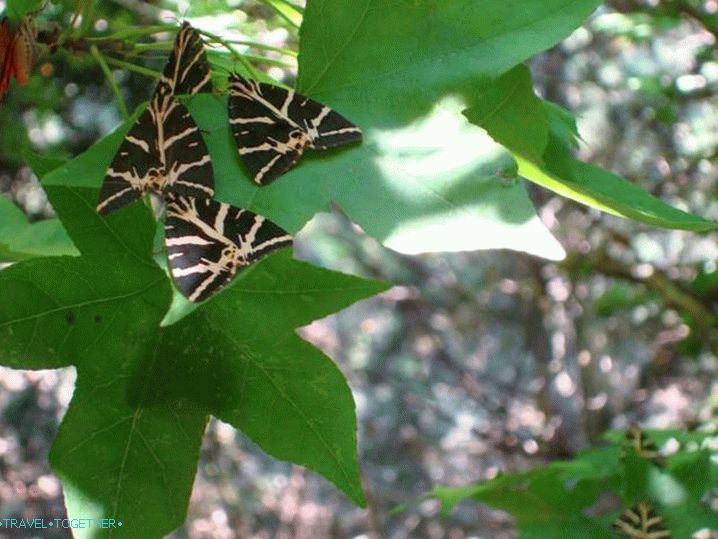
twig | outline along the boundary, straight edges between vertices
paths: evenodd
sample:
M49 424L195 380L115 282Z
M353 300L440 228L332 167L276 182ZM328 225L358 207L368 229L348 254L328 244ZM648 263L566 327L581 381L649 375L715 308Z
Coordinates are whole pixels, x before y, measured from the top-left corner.
M161 73L157 71L140 66L134 64L110 57L106 57L107 63L125 69L136 72L154 79L158 79L161 77Z
M95 45L93 45L89 48L91 53L100 66L107 79L115 98L119 110L124 120L129 119L129 114L123 97L120 89L108 65L103 56Z
M277 6L273 0L258 0L262 3L269 7L283 19L293 27L296 29L299 29L299 25L288 15L281 9ZM296 6L293 5L285 1L286 2L281 2L288 6L296 11ZM298 14L301 15L301 13L297 11Z
M253 78L260 78L259 74L252 64L227 41L223 38L210 32L204 30L198 29L199 32L209 38L210 40L215 41L225 47L232 55L239 62L249 71Z
M287 56L296 57L298 56L298 53L294 50L272 46L249 40L227 40L228 43L247 46L251 48L276 52Z

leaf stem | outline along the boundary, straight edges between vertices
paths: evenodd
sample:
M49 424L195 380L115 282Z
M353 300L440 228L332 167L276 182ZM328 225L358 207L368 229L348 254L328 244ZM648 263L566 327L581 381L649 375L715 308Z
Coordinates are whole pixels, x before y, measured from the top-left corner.
M107 63L127 70L136 72L143 75L154 79L158 79L161 77L161 73L157 71L134 64L110 57L105 57Z
M85 39L92 40L121 39L129 37L150 35L163 32L167 32L175 34L177 30L177 27L172 25L156 25L139 28L137 27L129 27L118 30L108 36L96 37L89 37Z
M198 29L198 32L212 40L220 44L228 50L237 61L238 61L246 68L253 78L259 78L259 74L252 64L246 59L244 55L238 52L230 43L220 36L204 30Z
M269 7L283 19L288 23L295 29L299 29L299 24L292 19L283 9L276 5L276 2L279 2L285 5L294 11L300 16L303 14L297 10L296 6L290 3L285 0L258 0L262 3Z
M172 50L174 46L174 41L159 41L152 43L138 43L133 46L133 51L141 51L162 50L160 51L168 50Z
M129 119L129 114L123 97L120 89L103 55L95 45L93 45L89 48L91 53L100 66L107 79L115 98L119 110L124 120Z
M257 63L262 63L275 66L289 68L296 67L296 62L288 62L280 59L267 57L265 56L250 54L244 54L243 56L248 59Z
M285 55L293 57L297 57L298 53L293 50L285 48L276 47L268 45L254 41L248 40L227 40L228 43L240 45L245 45L251 48L276 52Z

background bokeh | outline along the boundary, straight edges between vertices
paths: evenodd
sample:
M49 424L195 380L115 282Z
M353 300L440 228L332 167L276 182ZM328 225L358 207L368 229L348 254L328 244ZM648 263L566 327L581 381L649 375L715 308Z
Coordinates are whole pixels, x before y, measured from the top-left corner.
M186 525L172 538L397 539L413 537L506 539L515 536L509 516L476 504L461 505L448 517L441 517L438 503L421 497L436 484L459 486L573 455L579 449L598 442L607 428L623 428L635 422L652 427L691 427L711 419L718 404L716 373L718 278L716 235L653 229L596 212L528 184L538 212L569 254L558 264L515 252L499 251L406 257L387 250L346 219L340 208L317 216L298 237L296 257L338 270L401 283L392 290L301 330L302 335L331 355L348 379L358 405L360 457L369 508L358 509L324 480L301 468L271 459L231 427L214 420L208 428ZM672 204L711 219L718 219L715 191L717 179L718 2L714 0L660 2L615 0L606 4L567 40L530 62L539 94L571 110L579 119L582 158L616 171ZM76 155L121 121L112 92L93 57L80 49L43 56L27 87L14 86L0 107L0 194L12 199L35 221L53 215L37 181L21 159L23 148L61 157ZM46 465L47 451L73 391L74 371L25 372L0 369L0 515L54 518L64 513L60 484ZM259 68L290 84L296 75L297 28L267 0L158 1L104 0L96 3L94 29L98 36L116 26L157 24L186 17L196 26L229 39ZM119 68L114 73L130 108L146 100L153 85L142 74ZM160 68L167 52L150 42L127 61ZM71 24L73 12L53 3L47 16L61 25Z

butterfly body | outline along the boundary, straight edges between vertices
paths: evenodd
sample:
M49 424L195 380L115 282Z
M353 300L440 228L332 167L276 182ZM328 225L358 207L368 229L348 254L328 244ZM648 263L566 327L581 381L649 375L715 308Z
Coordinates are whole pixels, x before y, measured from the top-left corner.
M323 150L360 141L362 137L360 129L331 108L293 91L268 84L246 79L237 74L230 75L229 122L241 158L249 170L255 183L262 185L269 183L293 167L307 149Z

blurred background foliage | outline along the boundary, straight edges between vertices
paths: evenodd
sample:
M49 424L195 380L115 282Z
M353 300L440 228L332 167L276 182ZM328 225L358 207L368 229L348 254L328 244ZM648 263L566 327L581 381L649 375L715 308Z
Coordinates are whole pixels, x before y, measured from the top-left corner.
M436 485L466 485L575 454L580 449L599 443L604 430L637 423L654 428L695 428L712 420L718 401L716 350L718 343L718 275L716 235L652 229L596 212L529 185L538 212L568 252L566 260L555 263L512 252L497 251L406 257L386 250L346 219L339 208L316 217L299 236L295 256L334 269L402 283L387 293L305 328L301 333L333 357L350 382L358 406L360 455L370 507L358 509L326 482L300 468L270 459L233 429L214 420L208 431L186 526L172 537L253 538L515 538L511 517L481 505L461 503L447 519L441 516L438 501L420 499ZM582 138L581 157L625 176L670 203L710 219L717 220L718 82L718 4L715 0L609 1L566 41L534 59L530 65L538 93L576 113ZM26 87L13 86L0 108L0 194L14 201L33 221L52 217L52 210L22 157L28 149L54 158L75 156L120 122L123 114L97 60L79 45L43 55ZM40 17L64 27L83 24L82 12L89 4L93 36L109 36L119 30L173 23L184 16L198 28L223 37L258 70L288 85L295 79L299 13L283 0L243 0L173 1L105 0L50 3ZM64 512L59 484L46 465L47 450L73 390L72 370L30 373L2 369L0 387L0 516L55 518ZM109 66L130 112L148 98L154 84L147 75L116 64ZM158 31L127 52L126 62L161 70L171 36Z

